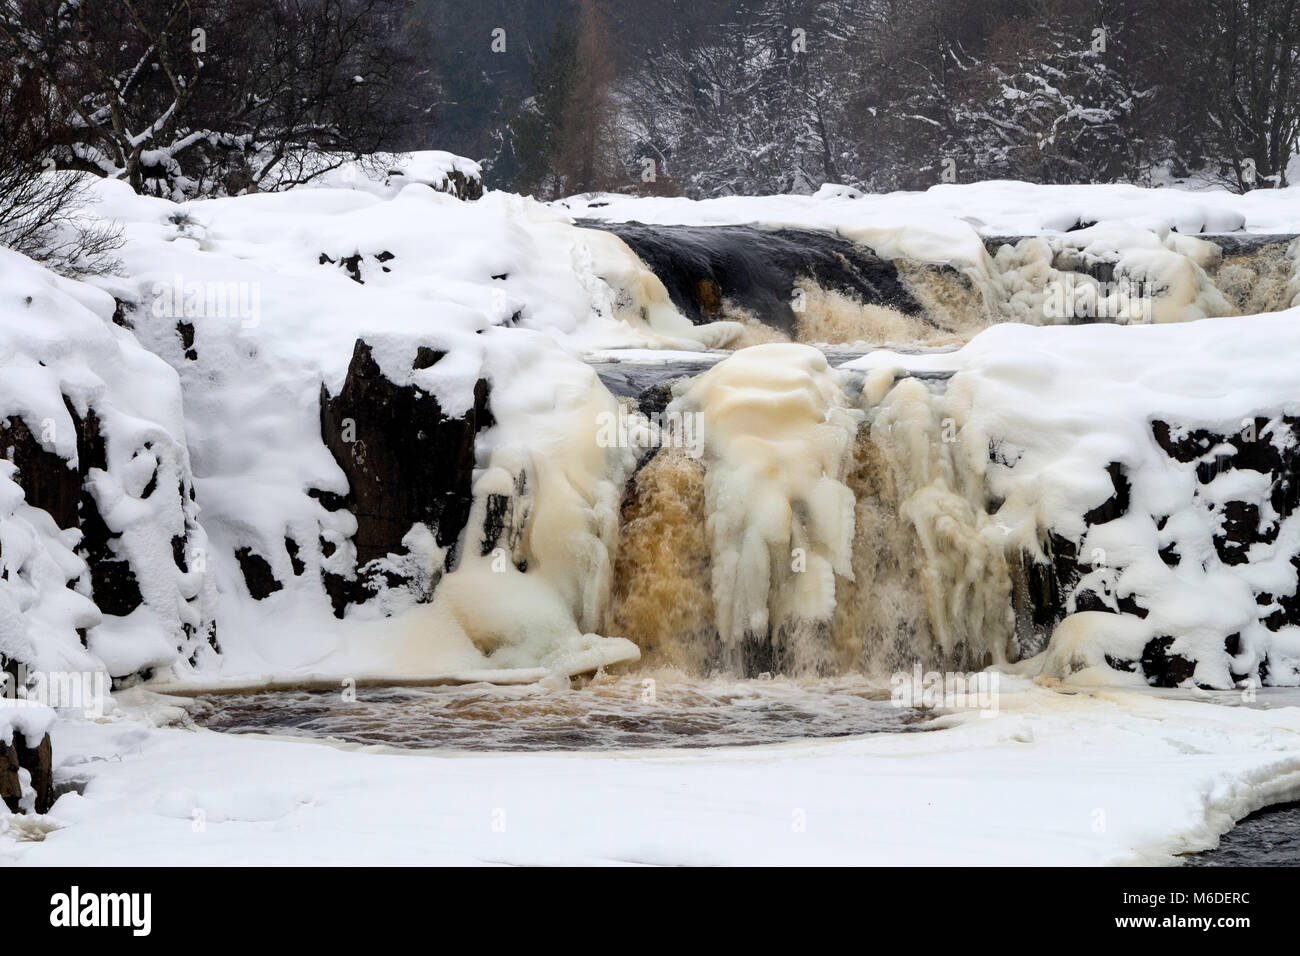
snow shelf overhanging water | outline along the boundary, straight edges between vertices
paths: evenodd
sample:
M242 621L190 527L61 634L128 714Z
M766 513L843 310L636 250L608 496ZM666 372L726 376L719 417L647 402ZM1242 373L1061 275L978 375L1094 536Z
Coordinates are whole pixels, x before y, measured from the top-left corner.
M1234 821L1263 806L1300 797L1300 708L1260 710L1123 690L1065 693L1026 681L1006 680L996 718L969 712L943 718L949 730L719 750L622 753L425 755L152 727L181 715L167 700L135 690L119 697L126 710L107 723L62 722L55 727L55 750L89 758L70 771L85 785L84 795L66 794L39 826L0 831L0 860L29 865L157 864L684 864L1093 865L1174 863L1178 854L1210 848ZM198 809L205 815L201 833L193 824Z

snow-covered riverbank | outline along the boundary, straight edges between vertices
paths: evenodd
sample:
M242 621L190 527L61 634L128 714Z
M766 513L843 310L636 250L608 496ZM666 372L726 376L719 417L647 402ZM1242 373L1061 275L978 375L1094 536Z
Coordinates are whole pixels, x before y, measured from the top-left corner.
M1250 708L1122 690L1060 691L1006 678L997 717L971 712L941 719L949 729L747 748L558 754L399 753L150 726L146 715L162 718L161 701L125 694L126 715L110 723L62 723L55 732L56 749L86 756L75 772L86 783L84 795L65 795L44 823L12 823L0 837L0 860L21 864L564 864L1171 864L1177 854L1207 849L1238 819L1261 806L1300 797L1300 708Z

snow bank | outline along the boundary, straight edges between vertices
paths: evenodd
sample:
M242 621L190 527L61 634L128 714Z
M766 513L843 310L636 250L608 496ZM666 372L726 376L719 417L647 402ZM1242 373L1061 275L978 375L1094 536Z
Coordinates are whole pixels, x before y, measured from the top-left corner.
M175 372L114 323L115 303L109 295L58 277L14 253L0 249L0 432L6 459L0 469L0 658L54 671L106 670L117 678L153 669L183 672L205 661L214 638L215 589L204 568L208 542L197 520L179 388Z
M424 150L404 153L376 154L359 160L346 158L337 154L314 154L302 157L291 164L296 171L299 164L307 171L326 166L330 167L306 184L310 188L335 188L360 190L381 197L392 197L408 185L418 183L463 200L479 199L483 194L482 169L477 162L445 151Z
M1254 233L1294 233L1300 220L1300 186L1257 190L1241 195L1219 188L1193 191L1175 188L1146 188L1122 184L1050 185L995 180L968 184L940 184L923 191L867 194L842 187L824 187L815 195L734 196L703 200L669 197L635 198L614 194L591 194L562 200L555 205L578 217L663 224L729 224L760 223L796 227L829 228L848 233L858 228L908 225L928 231L934 225L966 223L985 236L1021 236L1059 232L1108 221L1127 222L1150 229L1174 230L1183 234L1226 233L1242 230Z

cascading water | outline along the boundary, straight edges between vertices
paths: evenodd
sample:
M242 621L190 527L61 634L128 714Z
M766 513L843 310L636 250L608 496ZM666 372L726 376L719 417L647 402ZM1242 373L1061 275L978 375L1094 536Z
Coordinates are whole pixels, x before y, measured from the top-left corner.
M1055 236L987 237L965 259L949 261L920 258L900 242L894 230L865 230L851 237L818 230L765 228L757 226L651 226L634 223L584 221L588 231L614 233L661 279L664 288L653 300L659 308L666 297L697 326L731 320L744 329L730 344L735 347L778 341L839 345L942 346L960 344L991 324L1006 321L1040 325L1096 322L1157 323L1282 310L1300 302L1300 239L1290 235L1193 236L1121 223L1106 223Z
M982 478L962 451L946 409L944 382L905 378L876 398L880 383L831 369L822 353L808 346L768 345L737 352L698 378L678 383L672 410L701 418L705 454L698 461L674 446L655 451L628 485L607 631L636 641L649 661L699 672L829 674L855 671L882 676L914 662L974 668L1004 658L1012 629L1008 560L984 506Z
M966 427L976 403L973 380L876 368L865 378L829 367L823 352L807 346L766 344L729 353L709 369L661 366L661 379L622 389L629 406L700 416L705 455L695 460L678 448L651 449L626 487L609 614L603 632L632 639L648 664L676 666L692 673L824 675L856 672L881 678L913 666L967 671L1039 654L1063 617L1092 608L1087 581L1117 579L1094 547L1090 564L1044 517L1052 496L1067 494L1025 477L1011 506L992 490L990 472L1011 473L1021 452L998 430ZM684 312L759 325L755 304L776 310L765 323L774 335L802 342L858 343L857 350L902 340L901 351L957 345L994 320L1017 319L1044 325L1099 321L1160 323L1255 308L1285 308L1300 291L1300 240L1211 240L1118 227L1099 227L1060 237L994 241L981 270L876 258L869 249L831 269L824 260L843 254L837 238L810 242L807 262L791 258L788 235L748 227L612 227L653 265ZM1124 650L1106 661L1163 683L1177 683L1190 674L1141 623L1148 609L1112 596L1113 618L1073 620L1064 637L1080 631ZM1082 508L1065 525L1112 522L1127 506L1119 489L1115 501ZM1051 300L1062 285L1086 290L1082 312L1054 314ZM1128 286L1149 297L1144 315L1120 312ZM1021 385L1046 374L1013 359L1006 372ZM1082 666L1068 654L1042 658L1050 669ZM778 290L794 289L790 315Z

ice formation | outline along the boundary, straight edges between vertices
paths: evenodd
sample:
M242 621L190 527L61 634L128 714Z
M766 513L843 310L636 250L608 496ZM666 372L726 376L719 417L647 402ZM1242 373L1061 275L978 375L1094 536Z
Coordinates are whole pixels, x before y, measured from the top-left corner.
M835 606L835 575L851 577L850 556L853 538L853 495L844 483L860 413L848 406L839 379L821 352L806 346L769 344L738 351L703 375L687 389L674 406L684 414L699 412L705 437L705 505L712 560L712 594L718 636L733 664L740 662L747 642L778 664L803 668L820 643L814 633L827 624Z

